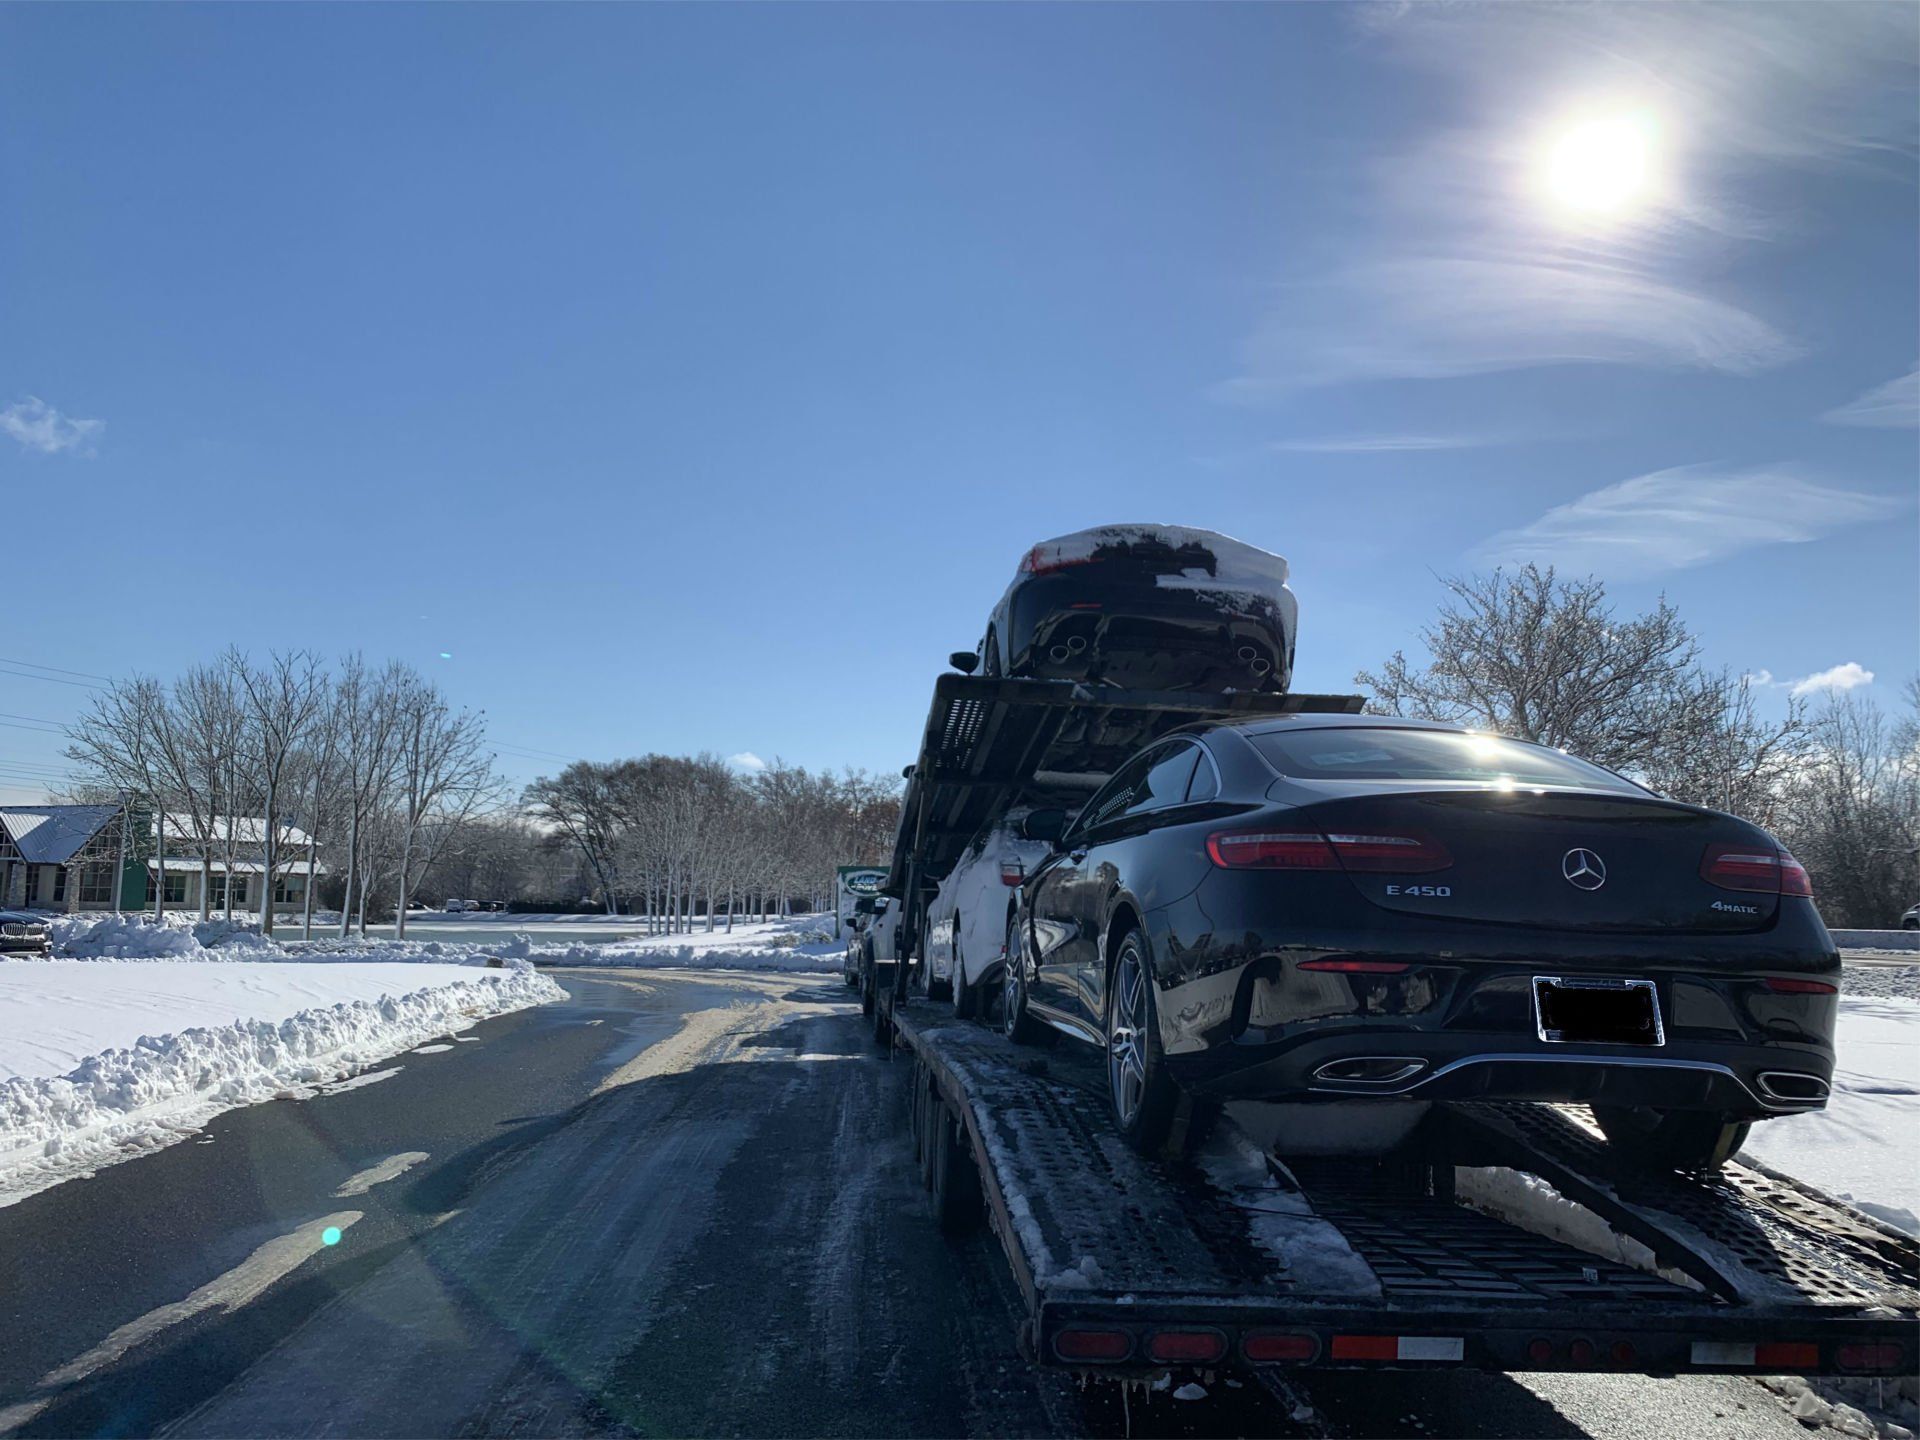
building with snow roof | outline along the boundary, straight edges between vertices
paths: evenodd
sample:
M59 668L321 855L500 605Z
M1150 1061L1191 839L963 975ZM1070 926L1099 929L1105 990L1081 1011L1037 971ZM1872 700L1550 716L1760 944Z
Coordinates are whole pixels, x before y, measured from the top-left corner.
M204 827L185 814L165 815L164 847L158 843L159 822L136 811L132 832L121 822L121 805L0 805L0 906L72 911L151 908L156 881L161 887L163 908L199 911L204 889L207 910L258 910L266 878L264 857L266 825L262 817L221 818ZM280 824L271 894L276 909L302 907L311 877L325 872L315 861L312 836L295 825Z

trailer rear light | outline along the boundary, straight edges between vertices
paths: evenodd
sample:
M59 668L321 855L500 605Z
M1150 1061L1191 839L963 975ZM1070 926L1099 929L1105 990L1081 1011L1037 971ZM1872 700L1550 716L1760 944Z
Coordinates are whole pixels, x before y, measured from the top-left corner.
M1701 877L1719 888L1737 891L1804 897L1813 895L1810 879L1804 867L1784 849L1744 845L1715 844L1708 847L1703 856L1700 869Z
M1062 1360L1109 1363L1125 1360L1131 1354L1133 1347L1132 1336L1124 1330L1078 1327L1069 1327L1057 1332L1053 1340L1055 1352Z
M1343 867L1349 871L1404 874L1434 872L1452 867L1451 856L1442 844L1428 837L1411 834L1374 834L1330 833L1327 837Z
M1840 1369L1862 1371L1888 1371L1898 1368L1901 1358L1901 1346L1893 1343L1874 1344L1847 1344L1839 1346L1836 1353L1836 1359Z
M1537 1338L1529 1342L1526 1353L1529 1361L1534 1364L1541 1365L1548 1363L1554 1358L1554 1348L1552 1342L1544 1338Z
M1250 1363L1303 1362L1312 1360L1319 1351L1318 1339L1310 1334L1256 1332L1245 1336L1242 1343L1243 1354Z
M1610 1349L1610 1358L1616 1367L1625 1368L1633 1365L1637 1358L1637 1352L1632 1343L1623 1340L1615 1342Z
M1370 974L1397 974L1405 972L1409 967L1409 963L1352 959L1320 959L1300 962L1294 968L1305 971Z
M1227 1355L1228 1343L1224 1332L1212 1329L1163 1329L1152 1332L1147 1341L1147 1356L1157 1363L1212 1363L1222 1360Z
M1319 833L1242 831L1238 832L1216 832L1208 837L1207 848L1213 863L1223 868L1298 869L1327 871L1339 869L1339 863L1329 842Z
M1576 1367L1588 1367L1593 1364L1597 1353L1596 1348L1592 1341L1584 1338L1578 1338L1569 1343L1567 1353L1569 1362Z
M1756 1345L1754 1363L1761 1368L1790 1370L1817 1368L1819 1363L1819 1348L1817 1344L1801 1342L1767 1342Z
M1837 986L1827 982L1797 978L1768 977L1764 982L1767 988L1775 993L1790 994L1837 994Z
M1464 1341L1457 1337L1354 1335L1334 1335L1330 1354L1334 1360L1460 1361L1464 1354Z

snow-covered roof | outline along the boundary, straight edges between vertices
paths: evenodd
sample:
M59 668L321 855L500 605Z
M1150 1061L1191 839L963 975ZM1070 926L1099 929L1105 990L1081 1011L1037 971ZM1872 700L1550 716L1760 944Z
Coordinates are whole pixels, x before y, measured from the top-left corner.
M211 874L260 874L264 868L262 862L255 860L236 860L230 867L222 859L210 859L207 868ZM203 864L198 857L170 855L165 858L165 870L171 873L200 873ZM309 867L304 859L289 859L280 861L276 868L282 875L306 875ZM323 875L328 873L328 867L323 864L314 864L313 874ZM152 871L155 863L151 856L147 861L147 870Z
M264 841L265 823L264 817L242 816L233 818L232 826L236 844L259 847ZM195 842L198 836L192 815L179 812L169 812L166 817L169 844L176 840ZM277 824L281 844L305 845L311 843L311 835L282 819ZM209 826L212 842L224 842L227 837L229 822L226 817L215 817Z
M24 862L38 864L61 864L70 860L110 821L117 817L120 807L113 805L58 805L32 806L0 806L0 822L14 841Z

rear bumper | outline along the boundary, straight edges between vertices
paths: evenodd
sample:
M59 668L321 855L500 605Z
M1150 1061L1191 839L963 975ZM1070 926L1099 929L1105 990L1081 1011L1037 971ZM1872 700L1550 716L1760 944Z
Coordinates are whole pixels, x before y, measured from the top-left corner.
M1359 902L1348 917L1360 924L1309 926L1265 907L1223 905L1218 872L1190 896L1149 913L1163 1047L1171 1073L1194 1092L1225 1097L1297 1099L1387 1095L1427 1099L1484 1099L1650 1105L1761 1117L1821 1108L1833 1073L1838 994L1775 990L1768 981L1839 983L1839 960L1816 921L1759 935L1676 941L1389 918ZM1532 979L1544 975L1652 981L1663 1031L1660 1045L1556 1043L1544 1038L1534 1006ZM1368 1057L1382 1061L1355 1080L1325 1066ZM1353 971L1311 967L1354 962L1381 968Z
M1170 1071L1195 1093L1224 1098L1354 1099L1369 1096L1432 1100L1487 1100L1640 1105L1679 1110L1709 1110L1754 1119L1822 1109L1832 1073L1832 1056L1809 1050L1746 1046L1664 1046L1629 1054L1617 1047L1523 1046L1507 1035L1375 1031L1273 1044L1233 1044L1224 1055L1169 1057ZM1362 1060L1383 1074L1378 1080L1342 1078L1342 1072ZM1805 1099L1784 1092L1803 1088ZM1230 1069L1218 1062L1238 1059Z

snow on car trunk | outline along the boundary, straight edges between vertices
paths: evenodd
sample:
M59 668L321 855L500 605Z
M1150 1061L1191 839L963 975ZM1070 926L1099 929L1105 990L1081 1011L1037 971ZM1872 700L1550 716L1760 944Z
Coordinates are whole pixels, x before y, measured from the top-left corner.
M522 962L497 969L452 964L189 960L140 963L60 959L0 965L0 1206L65 1179L179 1139L221 1111L335 1080L488 1017L565 997L560 987Z

